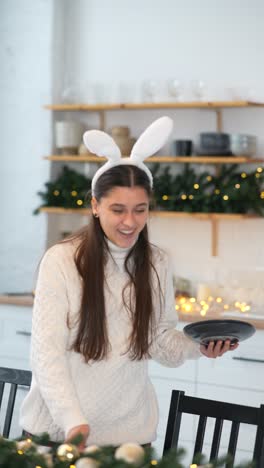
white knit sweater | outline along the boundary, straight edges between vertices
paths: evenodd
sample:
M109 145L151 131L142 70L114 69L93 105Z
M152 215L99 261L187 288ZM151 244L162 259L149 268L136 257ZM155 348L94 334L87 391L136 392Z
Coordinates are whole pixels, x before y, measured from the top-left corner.
M76 245L72 242L56 245L47 251L41 262L34 303L32 332L31 361L33 376L31 388L22 405L20 423L23 428L33 434L49 433L51 440L56 441L63 440L68 431L75 426L88 423L91 429L88 444L118 445L124 442L133 441L143 444L155 440L158 417L157 401L153 387L148 375L148 360L134 361L130 360L126 351L131 328L131 320L122 303L122 290L127 281L127 275L124 270L124 260L129 250L120 248L109 242L109 247L111 252L106 267L105 303L109 341L111 345L111 350L107 359L86 364L81 354L69 350L77 331L77 320L80 306L81 292L81 281L73 260ZM158 288L154 287L154 297L155 315L159 317L154 339L150 349L151 357L166 366L175 367L180 365L187 359L196 358L201 355L197 345L193 343L175 328L177 320L175 309L172 281L172 276L169 269L167 256L155 247L154 252L154 261L164 296L164 308L160 314L158 297L155 298Z

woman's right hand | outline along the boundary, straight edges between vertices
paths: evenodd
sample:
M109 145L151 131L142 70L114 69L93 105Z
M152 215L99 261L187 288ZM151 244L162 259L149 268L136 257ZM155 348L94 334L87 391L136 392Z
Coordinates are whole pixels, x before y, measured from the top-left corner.
M66 442L70 443L72 440L78 436L82 436L82 440L78 445L78 447L81 451L82 450L85 448L87 439L89 435L90 431L90 428L88 424L86 425L82 425L76 426L69 430L66 437Z

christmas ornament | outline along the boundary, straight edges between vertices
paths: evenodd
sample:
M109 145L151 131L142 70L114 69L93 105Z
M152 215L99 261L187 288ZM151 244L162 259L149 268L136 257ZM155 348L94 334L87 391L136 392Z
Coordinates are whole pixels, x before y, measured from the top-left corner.
M17 450L22 452L26 452L34 447L36 447L36 445L32 440L28 438L28 439L20 441L19 440L16 444L17 446Z
M99 465L99 463L95 460L91 458L87 457L82 457L84 458L81 458L75 462L75 467L78 468L97 468Z
M94 453L99 451L101 449L96 445L92 445L87 447L83 450L83 453L88 454Z
M53 461L52 457L51 448L46 446L39 445L35 447L37 448L36 449L37 453L41 454L43 457L47 466L47 468L53 468Z
M57 449L57 457L62 461L72 461L79 457L79 453L78 449L75 445L71 444L61 444Z
M145 453L143 448L139 445L135 443L125 443L120 446L115 452L115 458L119 460L123 460L128 463L133 463L131 464L139 465L143 462L144 456Z
M43 454L43 455L45 462L46 463L48 468L53 468L53 465L52 454L46 453L47 454Z

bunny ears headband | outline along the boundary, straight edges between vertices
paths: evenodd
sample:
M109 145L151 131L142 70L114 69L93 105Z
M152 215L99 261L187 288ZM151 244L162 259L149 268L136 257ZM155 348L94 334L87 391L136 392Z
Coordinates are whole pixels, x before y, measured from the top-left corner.
M113 167L120 165L132 165L136 166L145 172L149 178L151 186L153 186L153 180L151 172L143 162L148 157L157 152L166 142L173 128L173 120L165 115L152 123L140 136L134 145L131 152L130 157L122 157L120 150L114 140L105 132L97 130L86 131L83 136L84 143L88 150L100 157L106 157L108 160L95 174L92 180L92 195L94 195L94 189L97 181L102 174Z

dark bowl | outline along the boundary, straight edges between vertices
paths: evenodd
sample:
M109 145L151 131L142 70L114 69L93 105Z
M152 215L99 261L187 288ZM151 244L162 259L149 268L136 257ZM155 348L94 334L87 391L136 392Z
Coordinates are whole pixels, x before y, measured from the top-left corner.
M247 322L236 320L230 320L208 320L192 323L184 327L183 332L184 330L185 335L192 339L194 341L200 344L207 345L211 341L215 342L219 340L226 341L224 340L229 340L233 343L244 340L252 336L255 332L254 326Z

